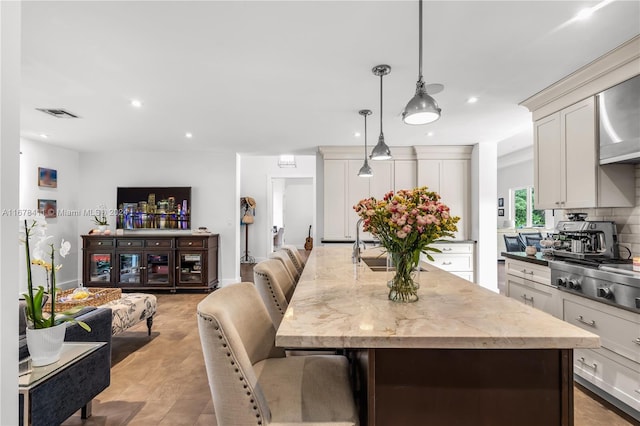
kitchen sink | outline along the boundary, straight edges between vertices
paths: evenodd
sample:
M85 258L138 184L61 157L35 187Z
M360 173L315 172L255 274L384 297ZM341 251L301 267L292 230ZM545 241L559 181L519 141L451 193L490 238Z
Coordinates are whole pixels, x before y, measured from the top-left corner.
M381 272L387 271L387 257L362 257L361 260L373 271Z

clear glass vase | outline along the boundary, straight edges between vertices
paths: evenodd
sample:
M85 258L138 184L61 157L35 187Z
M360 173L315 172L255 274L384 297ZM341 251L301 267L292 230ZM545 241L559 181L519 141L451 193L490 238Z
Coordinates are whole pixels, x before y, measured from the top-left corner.
M388 271L392 272L392 277L388 282L389 292L388 299L395 302L406 303L416 302L419 298L417 292L420 286L419 281L420 270L419 266L419 262L415 260L420 255L416 256L412 251L408 253L389 253L388 258Z

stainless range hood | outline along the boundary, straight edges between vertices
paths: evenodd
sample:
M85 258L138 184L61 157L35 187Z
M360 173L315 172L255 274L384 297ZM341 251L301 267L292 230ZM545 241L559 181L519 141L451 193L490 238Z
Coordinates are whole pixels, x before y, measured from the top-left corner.
M640 163L640 74L630 79L602 92L597 95L599 133L600 147L600 164L623 163Z

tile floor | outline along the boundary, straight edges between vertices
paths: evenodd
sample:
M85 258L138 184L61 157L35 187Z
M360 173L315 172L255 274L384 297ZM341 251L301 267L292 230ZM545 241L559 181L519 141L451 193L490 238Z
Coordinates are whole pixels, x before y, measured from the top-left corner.
M196 323L196 304L207 295L200 293L188 293L168 294L158 293L158 313L154 321L152 336L147 338L146 325L142 323L117 336L113 340L111 385L93 401L93 417L82 421L78 412L65 422L65 426L84 425L114 426L118 425L143 426L216 425L214 410L209 391ZM575 393L575 426L627 426L631 424L576 388Z

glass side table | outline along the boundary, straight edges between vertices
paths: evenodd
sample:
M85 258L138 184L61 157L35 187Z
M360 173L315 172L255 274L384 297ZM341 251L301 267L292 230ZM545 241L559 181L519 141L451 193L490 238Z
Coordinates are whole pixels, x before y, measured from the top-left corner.
M54 363L45 366L37 367L32 367L30 372L19 376L18 380L19 388L19 393L23 398L23 413L22 417L24 425L31 425L31 411L33 404L31 400L32 390L45 384L62 372L72 367L79 362L94 353L107 344L106 342L84 342L80 343L70 342L64 342L62 350L60 360ZM91 403L92 397L82 407L83 418L90 416ZM66 420L61 418L60 422Z

